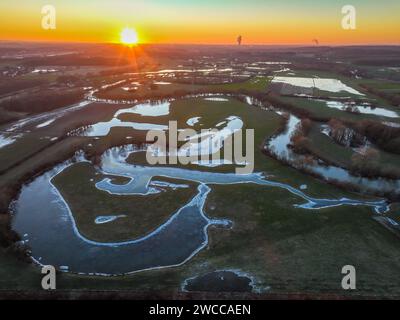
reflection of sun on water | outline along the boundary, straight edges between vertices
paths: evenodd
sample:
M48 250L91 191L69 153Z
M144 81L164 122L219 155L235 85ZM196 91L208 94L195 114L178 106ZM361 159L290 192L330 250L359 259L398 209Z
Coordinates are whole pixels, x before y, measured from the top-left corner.
M126 45L134 45L138 43L138 35L136 31L134 29L130 28L124 28L121 33L121 43L125 44Z

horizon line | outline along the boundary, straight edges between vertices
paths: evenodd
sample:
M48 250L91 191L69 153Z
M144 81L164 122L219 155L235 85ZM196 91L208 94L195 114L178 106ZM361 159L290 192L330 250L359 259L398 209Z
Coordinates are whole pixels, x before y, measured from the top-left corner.
M316 48L321 47L335 47L358 46L400 46L400 42L398 43L330 43L316 45L311 43L290 43L292 44L284 43L245 43L240 45L233 43L186 43L180 42L176 43L170 42L142 42L144 43L139 43L135 46L148 45L163 45L186 46L222 46L245 47L260 47L265 46L276 47L280 46L281 47L297 47L301 46L314 47ZM64 40L22 39L0 39L0 42L27 43L45 43L60 44L64 43L67 44L110 45L119 45L124 46L124 44L117 42L108 42L86 41L80 41Z

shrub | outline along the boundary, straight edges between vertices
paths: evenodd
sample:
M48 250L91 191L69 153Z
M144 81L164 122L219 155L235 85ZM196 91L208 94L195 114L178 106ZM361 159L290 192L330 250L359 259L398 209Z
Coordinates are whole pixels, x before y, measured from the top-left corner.
M365 120L358 123L353 123L353 128L361 134L367 137L368 139L381 148L386 151L398 154L400 154L400 128L391 127L376 121L369 120Z

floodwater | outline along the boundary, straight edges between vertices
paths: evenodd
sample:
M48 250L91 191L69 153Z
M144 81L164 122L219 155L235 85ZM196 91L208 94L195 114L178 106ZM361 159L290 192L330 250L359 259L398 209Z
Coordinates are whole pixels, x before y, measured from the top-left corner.
M400 180L393 180L382 178L365 178L352 175L348 170L332 165L326 165L316 162L312 165L306 164L304 160L304 156L294 153L289 146L290 144L290 138L293 134L301 120L294 115L290 115L287 127L284 132L270 140L265 147L274 153L277 157L277 158L285 160L295 166L300 164L308 170L321 176L326 180L335 180L344 183L350 183L359 187L365 190L375 191L385 191L390 192L395 190L400 191Z
M119 115L124 114L138 114L142 116L156 117L168 115L170 112L170 102L166 101L166 102L161 101L159 102L145 103L136 105L130 108L121 109L116 112L114 116L116 119Z
M331 101L317 100L325 103L326 107L337 109L343 111L350 110L351 112L381 116L392 118L397 118L400 116L397 112L389 110L384 108L376 107L372 107L371 105L365 104L346 104L342 102L338 101Z
M203 100L218 102L229 102L229 99L217 97L209 97L211 98L206 98Z
M113 275L130 273L142 270L159 268L181 264L189 259L205 246L208 241L206 229L211 224L227 224L221 220L214 221L207 218L203 212L204 201L211 188L204 185L199 185L197 195L175 213L171 213L170 219L154 231L140 238L118 243L105 243L93 241L84 237L79 231L68 205L51 182L52 177L67 166L63 165L43 175L28 185L24 187L18 200L15 205L15 214L12 227L21 234L25 234L24 241L28 241L32 251L32 257L39 264L50 264L59 268L64 265L64 271L86 274ZM48 203L44 208L43 203Z
M95 124L91 125L85 130L84 135L87 136L107 136L112 128L117 127L122 127L131 128L135 130L140 130L144 131L153 130L167 130L168 126L164 125L149 123L136 122L124 121L118 118L120 115L127 114L138 114L142 116L154 117L158 117L168 115L170 112L170 102L163 102L159 101L161 102L156 102L140 104L124 109L120 109L116 112L111 120L103 122L99 122Z
M197 184L197 194L177 211L170 213L170 218L156 229L140 237L127 241L110 243L94 241L81 234L68 204L57 189L52 183L52 179L65 169L78 163L86 161L81 154L38 177L23 187L19 196L12 205L14 216L12 226L15 231L24 236L22 241L30 246L32 259L40 264L48 264L56 266L60 270L83 274L116 275L181 265L190 259L206 246L208 242L207 228L211 225L226 227L233 225L231 221L224 219L209 219L204 210L205 202L214 185L252 184L260 186L260 192L268 192L267 187L280 188L298 197L299 201L294 207L306 210L318 210L338 206L369 206L377 213L383 213L389 210L389 205L385 200L367 201L343 198L339 199L314 198L307 195L304 187L296 188L291 185L270 180L260 172L245 174L210 172L193 170L182 167L151 166L128 163L127 159L132 156L134 162L136 153L148 151L146 147L140 149L134 145L127 146L111 148L102 155L101 164L96 170L109 177L94 184L96 188L110 194L141 197L146 201L146 195L184 188L188 188L188 184L163 181L163 179L193 182ZM94 135L105 135L113 125L125 125L146 130L147 123L124 123L117 117L124 113L134 113L155 117L169 114L169 103L138 105L117 111L111 121L93 125L88 132ZM300 120L291 115L288 130L270 141L276 153L292 156L288 147L291 134ZM233 115L219 123L224 127L217 132L224 137L229 128L230 133L243 127L243 120ZM106 216L98 216L92 224L112 223L117 219L124 219L124 212L113 212ZM125 184L115 184L109 176L129 178ZM247 102L257 105L257 101L246 98ZM207 164L211 166L223 165L224 162ZM192 117L188 122L194 122ZM151 123L148 128L154 128Z
M55 119L51 119L37 125L36 128L42 128L47 126L54 122L56 119L54 118Z
M288 147L291 141L291 138L301 121L300 119L294 116L290 116L286 127L285 131L278 135L272 138L269 143L269 148L276 154L281 158L289 159L293 154Z
M193 158L197 159L202 156L211 155L216 153L223 148L225 140L239 130L243 129L243 120L234 115L231 115L216 125L216 128L203 129L201 133L190 136L186 138L186 143L177 150L168 151L164 148L159 146L149 147L149 151L155 156L161 157L167 154ZM107 136L112 128L119 127L131 128L135 130L143 130L141 131L156 130L165 131L170 128L166 125L152 123L134 122L121 120L120 116L124 114L137 114L150 117L158 117L165 116L170 114L170 101L160 101L158 102L151 102L142 104L138 104L128 108L120 109L116 112L111 120L103 122L96 123L84 129L83 135L92 137ZM230 161L217 161L214 159L209 161L190 161L192 163L204 166L214 166L233 163ZM201 117L190 117L185 123L191 127L197 124L203 125L200 122ZM216 96L204 98L216 102L225 102L230 100Z
M230 226L232 222L223 219L215 220L209 219L204 211L204 204L214 184L223 185L249 183L262 186L282 188L299 197L300 202L296 207L308 210L314 210L343 205L363 205L372 207L376 212L381 213L390 209L384 200L376 201L362 201L347 199L318 199L310 197L300 190L283 183L268 180L260 173L241 175L230 173L205 172L174 167L141 166L127 163L126 160L132 153L144 151L128 144L128 146L110 149L102 157L101 171L107 175L129 177L130 181L123 185L113 184L111 180L105 179L95 185L98 188L112 194L123 194L127 196L145 196L163 188L172 187L166 183L151 183L154 177L198 182L197 194L176 212L172 212L169 220L150 233L129 241L108 243L94 241L86 238L81 234L69 206L52 182L53 177L75 163L85 161L81 155L38 177L22 188L20 195L12 206L14 213L12 228L24 237L23 241L30 245L32 258L38 263L55 265L59 270L85 274L113 275L131 273L144 270L168 267L183 264L206 246L208 242L207 228L211 225ZM115 217L102 217L97 222L108 222ZM265 192L269 190L259 190Z
M16 137L12 136L10 136L0 135L0 149L4 147L13 143L16 139Z
M189 119L188 119L186 123L188 124L186 125L193 126L199 122L201 118L202 117L193 117Z
M107 136L112 128L117 127L122 127L131 128L135 130L147 131L150 130L167 130L169 126L149 123L136 122L122 121L118 118L114 118L109 121L105 122L100 122L90 126L84 133L85 136L95 137L102 136Z
M13 143L24 135L23 130L26 130L26 127L37 123L36 128L42 128L47 126L54 122L57 119L65 115L70 112L76 111L89 105L91 102L85 100L75 104L59 109L53 111L47 112L40 114L29 116L21 120L19 120L6 126L2 134L0 134L0 149L4 147Z
M316 88L323 91L338 93L343 91L351 94L360 95L364 95L356 90L346 85L339 80L335 79L319 78L292 77L277 76L273 78L272 82L277 83L282 83L298 87L311 88Z

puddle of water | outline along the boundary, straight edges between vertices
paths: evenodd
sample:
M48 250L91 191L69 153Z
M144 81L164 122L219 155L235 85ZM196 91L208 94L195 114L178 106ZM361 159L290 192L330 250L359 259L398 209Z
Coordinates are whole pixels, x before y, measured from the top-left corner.
M156 117L164 116L169 114L170 112L170 102L152 102L154 103L149 103L139 104L132 107L118 110L114 115L114 118L117 118L119 115L128 113L134 114L138 114L143 116Z
M173 84L171 82L157 81L159 82L154 82L154 84L159 85L168 85Z
M173 190L185 188L189 188L189 185L185 184L176 184L168 182L162 181L153 181L153 179L150 183L151 186L159 187L163 187L159 189L165 191L165 189L161 189L164 188L169 188Z
M49 120L44 122L36 126L36 128L42 128L47 126L54 122L56 119L51 119Z
M169 74L172 75L176 73L198 73L215 72L217 73L230 72L234 70L231 68L209 68L207 69L166 69L155 71L138 72L130 73L126 73L126 75L165 75Z
M387 221L392 225L395 226L399 226L399 223L398 223L394 220L390 218L386 217Z
M226 98L213 97L209 97L211 98L206 98L203 100L218 102L227 102L230 100Z
M112 222L120 218L123 218L127 216L125 215L112 215L108 216L100 216L96 217L95 222L95 224L103 224L107 223Z
M265 62L258 62L251 64L254 65L260 64L275 65L288 65L292 64L291 62L287 62L283 61L279 62L271 61L267 61Z
M59 71L56 69L49 69L41 68L43 69L36 68L36 69L31 72L34 73L51 73Z
M138 87L122 87L121 89L125 91L136 90L137 90Z
M186 125L193 126L198 123L199 123L200 119L202 118L200 117L193 117L189 119L188 119L186 123L188 124Z
M0 149L15 142L15 141L17 137L11 136L6 137L5 135L0 135Z
M285 68L278 70L272 72L277 73L282 73L291 71L292 70L288 68Z
M400 123L388 122L383 122L383 124L388 126L396 128L400 128Z
M251 70L266 70L266 67L252 66L247 66L246 69Z
M23 129L26 126L35 123L46 121L47 122L50 118L54 121L59 118L70 112L78 110L92 103L91 101L87 101L85 100L73 105L60 109L44 113L37 115L30 116L16 122L12 123L6 131L8 132L12 132Z
M232 164L239 165L246 165L249 163L243 162L232 162L231 160L227 159L210 159L208 160L201 160L190 162L193 164L199 165L200 166L213 168L225 165L234 165Z
M131 128L135 130L147 131L148 130L161 130L163 131L168 130L168 125L163 125L150 123L134 122L128 121L124 121L118 118L121 114L137 114L142 116L155 117L159 117L167 115L170 113L170 102L161 102L154 102L135 105L131 107L123 109L120 109L116 112L111 120L103 122L99 122L95 124L89 126L83 130L83 136L89 136L94 137L107 136L112 128L116 127L120 127ZM80 132L80 129L70 132L71 135L75 132Z
M130 122L122 121L119 119L114 118L107 122L100 122L90 126L84 133L85 136L95 137L107 136L112 128L116 127L120 127L131 128L135 130L140 130L144 131L153 130L168 130L168 126L149 123Z

